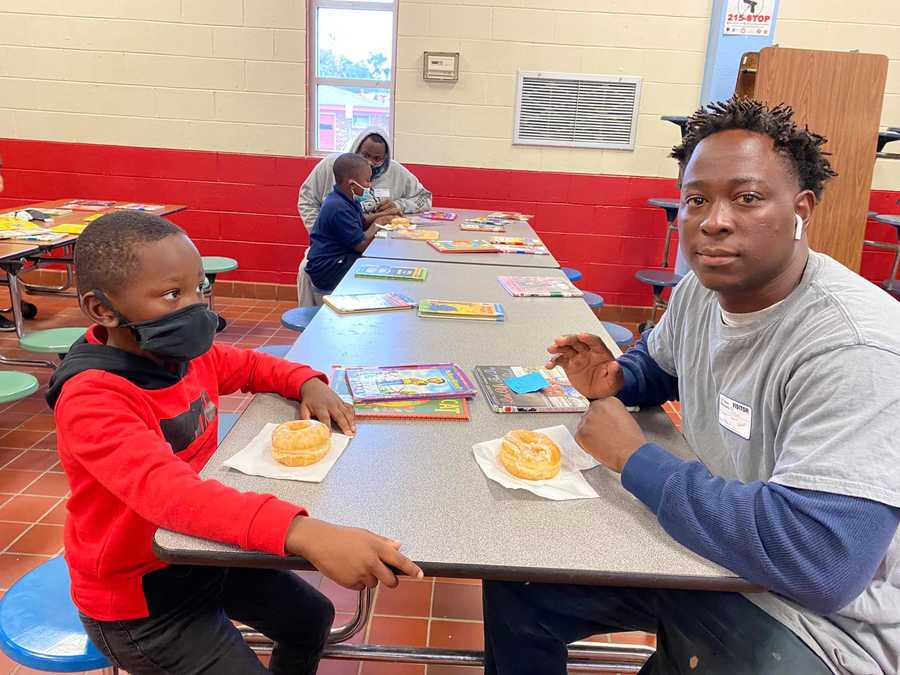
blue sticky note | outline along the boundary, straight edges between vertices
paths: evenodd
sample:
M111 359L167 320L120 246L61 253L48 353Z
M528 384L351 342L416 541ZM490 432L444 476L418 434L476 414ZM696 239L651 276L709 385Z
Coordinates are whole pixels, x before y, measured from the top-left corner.
M539 372L533 372L522 376L505 379L505 383L517 394L524 394L538 391L548 386L549 382Z

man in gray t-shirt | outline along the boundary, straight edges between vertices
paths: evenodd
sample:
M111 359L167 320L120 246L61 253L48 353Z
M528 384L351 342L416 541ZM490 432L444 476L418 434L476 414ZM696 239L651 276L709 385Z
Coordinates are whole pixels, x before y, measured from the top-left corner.
M672 152L681 165L680 246L693 271L680 283L660 324L617 361L597 337L585 334L560 337L549 350L575 386L593 401L575 436L582 447L622 477L622 485L654 511L665 530L682 544L770 591L749 595L485 582L486 672L519 675L565 673L565 644L599 631L649 630L657 633L658 649L641 673L843 673L859 675L900 673L900 473L897 469L900 456L900 305L890 296L825 255L809 251L805 231L832 171L821 151L824 139L794 125L790 109L736 99L697 112L689 123L684 142ZM682 461L646 439L624 406L657 404L670 399L680 399L685 437L702 463Z

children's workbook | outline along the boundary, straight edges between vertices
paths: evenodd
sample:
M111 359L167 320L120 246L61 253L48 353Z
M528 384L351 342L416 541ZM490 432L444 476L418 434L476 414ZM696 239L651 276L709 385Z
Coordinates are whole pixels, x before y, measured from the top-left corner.
M376 237L381 238L402 239L428 241L434 241L438 239L441 234L436 230L430 230L426 229L418 230L401 229L389 233L387 230L381 230L376 233Z
M429 241L429 244L438 251L444 253L498 253L499 249L494 245L484 240L441 240L439 241Z
M588 409L589 403L569 382L562 368L558 367L551 370L514 366L475 366L473 373L489 405L495 412L504 413L531 412L580 412ZM540 373L548 383L546 387L536 392L521 394L514 392L505 380L535 372Z
M163 205L155 204L133 203L130 203L115 207L118 209L138 211L146 212L159 211L165 208Z
M354 277L398 280L423 281L427 278L428 272L427 268L421 267L394 266L390 265L369 264L360 267L354 274Z
M532 218L532 215L524 214L517 212L492 212L485 217L490 218L497 218L506 220L521 221L526 221Z
M339 313L352 313L409 309L415 306L415 302L406 296L398 293L377 293L373 294L335 295L324 295L323 302Z
M333 369L332 385L336 393L346 402L353 405L357 418L374 418L379 419L402 418L465 421L470 418L468 401L464 398L420 399L388 401L365 403L354 403L346 379L346 367L337 365Z
M476 388L458 365L450 363L441 364L422 364L374 367L347 367L346 372L346 381L354 403L364 403L386 401L417 399L470 398L476 394Z
M502 287L514 297L583 297L583 292L565 278L544 276L497 276L498 281Z
M70 223L68 224L62 224L49 228L51 232L74 235L80 235L88 225L86 224L74 224Z
M419 216L426 219L437 221L454 221L458 215L454 212L435 210L431 210L420 214Z
M73 200L61 206L60 208L74 210L99 211L106 210L114 208L117 202L110 200L98 200L76 199L78 200Z
M496 224L485 222L465 221L460 224L460 229L466 231L477 231L497 233L506 232L504 224Z
M543 243L538 238L529 238L517 236L494 236L490 238L490 242L494 244L526 246L543 246Z
M464 302L452 301L424 299L419 302L418 309L418 316L426 318L455 318L494 321L504 321L505 313L501 304L497 303Z
M541 245L520 245L494 244L499 253L518 254L541 255L549 255L549 252L547 248Z

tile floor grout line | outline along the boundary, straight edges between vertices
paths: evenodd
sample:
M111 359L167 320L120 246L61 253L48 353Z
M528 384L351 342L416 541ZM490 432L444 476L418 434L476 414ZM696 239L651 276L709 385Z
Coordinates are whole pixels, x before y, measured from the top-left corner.
M21 553L10 551L10 548L21 539L37 525L40 524L40 520L59 505L66 498L60 497L58 502L56 503L49 509L28 526L25 530L1 551L0 554L11 553L17 555L21 555ZM37 555L44 555L42 554L34 554ZM45 525L49 524L43 523Z

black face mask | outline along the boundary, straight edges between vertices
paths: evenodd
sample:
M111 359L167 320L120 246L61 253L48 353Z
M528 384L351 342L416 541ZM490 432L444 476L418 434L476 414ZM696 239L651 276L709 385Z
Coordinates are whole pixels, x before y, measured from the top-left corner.
M102 291L94 290L95 294L114 312L119 319L121 326L129 329L142 349L168 361L183 363L203 355L211 348L215 333L224 327L224 320L202 303L194 304L153 320L141 322L131 322L115 309Z

